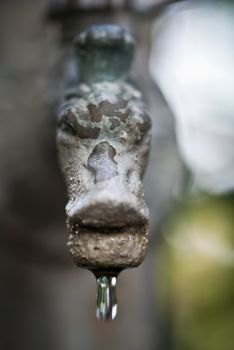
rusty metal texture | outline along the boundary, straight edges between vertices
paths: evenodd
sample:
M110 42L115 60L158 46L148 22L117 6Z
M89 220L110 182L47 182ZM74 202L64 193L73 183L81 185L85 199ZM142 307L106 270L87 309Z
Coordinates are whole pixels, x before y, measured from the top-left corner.
M133 57L135 41L132 35L127 31L116 25L98 25L89 28L81 33L75 41L75 51L74 58L77 69L77 78L72 77L71 84L67 83L58 118L57 142L61 167L65 177L69 198L66 208L68 232L68 245L71 253L77 265L92 269L121 268L137 266L143 260L147 244L148 226L148 210L145 203L142 182L142 177L146 167L149 150L151 121L147 113L145 104L140 93L133 85L126 81Z

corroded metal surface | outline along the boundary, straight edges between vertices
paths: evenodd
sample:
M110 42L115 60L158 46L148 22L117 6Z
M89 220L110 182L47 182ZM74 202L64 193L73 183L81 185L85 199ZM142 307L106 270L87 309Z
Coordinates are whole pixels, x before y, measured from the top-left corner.
M134 39L130 34L118 26L108 25L102 25L90 28L82 33L75 41L75 58L78 70L77 80L66 87L64 98L59 111L57 141L61 165L67 185L69 200L66 207L69 236L68 245L77 265L91 268L120 268L136 266L143 260L147 244L148 224L148 210L145 204L142 182L142 178L146 166L149 149L151 122L140 92L131 84L125 81L132 61L134 48Z
M75 263L79 266L84 266L93 269L122 269L128 267L136 267L143 261L148 241L146 235L147 227L143 226L138 228L134 227L130 227L121 230L113 229L106 232L97 232L93 233L91 230L82 228L77 235L72 229L69 238L68 246L74 258Z

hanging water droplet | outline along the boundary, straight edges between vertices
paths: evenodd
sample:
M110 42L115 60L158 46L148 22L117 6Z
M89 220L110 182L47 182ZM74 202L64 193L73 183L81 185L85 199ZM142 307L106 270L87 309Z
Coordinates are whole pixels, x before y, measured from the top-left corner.
M98 319L103 320L114 320L117 314L117 310L116 289L116 283L117 279L116 276L106 275L105 277L104 275L102 276L97 277L97 307L96 314Z

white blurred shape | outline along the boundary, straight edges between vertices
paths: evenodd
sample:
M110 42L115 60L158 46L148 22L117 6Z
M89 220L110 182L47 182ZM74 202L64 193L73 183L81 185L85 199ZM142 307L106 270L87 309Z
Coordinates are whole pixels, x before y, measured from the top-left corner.
M155 79L169 104L176 118L176 131L178 144L182 155L186 163L194 175L196 183L199 187L214 192L225 192L234 188L234 5L225 1L199 1L190 4L189 2L170 6L168 10L155 25L153 35L153 43L150 61L150 75Z

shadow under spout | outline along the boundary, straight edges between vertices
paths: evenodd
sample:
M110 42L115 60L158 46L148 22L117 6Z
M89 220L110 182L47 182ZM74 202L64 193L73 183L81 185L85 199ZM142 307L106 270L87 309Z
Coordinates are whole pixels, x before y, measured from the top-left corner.
M121 191L121 186L118 186L118 181L114 181L114 186L108 186L109 181L105 181L106 185L100 189L94 189L84 195L79 197L75 202L68 203L67 210L68 219L73 223L83 227L88 227L94 229L117 229L129 226L133 226L144 225L148 220L148 210L143 200L141 202L129 191L123 188Z

